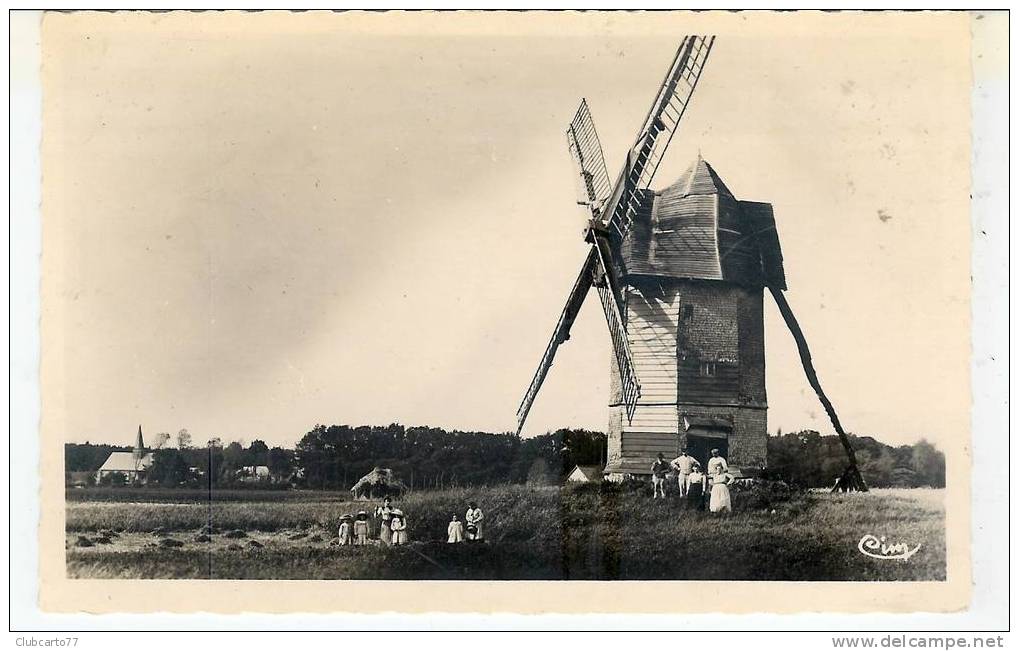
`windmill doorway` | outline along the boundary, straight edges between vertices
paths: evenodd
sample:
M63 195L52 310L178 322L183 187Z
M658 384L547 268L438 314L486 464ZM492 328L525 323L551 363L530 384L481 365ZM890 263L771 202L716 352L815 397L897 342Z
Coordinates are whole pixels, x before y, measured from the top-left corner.
M721 456L728 459L728 440L733 428L732 420L725 418L706 418L685 416L681 422L685 435L686 446L688 454L696 459L706 472L708 460L712 449L718 449Z
M711 449L718 449L720 454L724 458L728 459L728 438L724 434L720 437L716 435L705 435L701 434L688 434L686 442L687 452L690 456L694 457L700 464L702 469L706 470Z

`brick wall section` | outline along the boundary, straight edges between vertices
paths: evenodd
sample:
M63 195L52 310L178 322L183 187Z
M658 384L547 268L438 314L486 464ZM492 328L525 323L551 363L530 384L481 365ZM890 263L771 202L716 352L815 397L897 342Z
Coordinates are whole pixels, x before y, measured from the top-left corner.
M763 291L735 288L738 301L739 354L740 378L739 403L765 407L767 403L765 373L765 357L763 299Z
M734 286L726 283L700 281L684 281L680 287L681 303L681 316L686 305L693 306L693 314L687 318L681 318L679 327L680 347L688 354L693 354L706 361L736 361L739 355L738 336L738 294L740 290Z

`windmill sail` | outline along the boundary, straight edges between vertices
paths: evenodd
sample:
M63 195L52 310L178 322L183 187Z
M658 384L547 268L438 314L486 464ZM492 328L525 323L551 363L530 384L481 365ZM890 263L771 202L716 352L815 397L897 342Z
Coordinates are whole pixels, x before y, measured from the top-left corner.
M649 187L684 114L706 62L714 41L714 36L687 36L683 40L647 114L633 146L627 154L627 162L616 183L607 210L610 214L609 225L621 235L625 233L640 205L639 191Z
M585 98L581 103L567 131L567 135L570 153L578 167L582 190L581 202L590 205L593 211L598 210L601 203L607 199L611 191L611 186L600 141Z
M588 254L562 311L551 338L531 382L517 411L517 433L519 434L537 394L550 368L559 345L569 339L570 330L593 282L595 271L599 264L597 250L593 246Z
M622 236L640 207L641 192L648 188L685 111L710 52L715 37L687 36L683 40L645 118L634 144L627 153L625 165L614 185L610 185L601 146L586 100L582 101L567 131L570 152L578 166L582 189L582 201L591 207L594 219L586 235L592 246L564 307L548 345L517 412L518 435L551 366L558 347L569 338L569 331L592 284L596 286L610 333L628 419L632 420L640 394L640 386L629 345L624 317L625 308L606 230L614 229Z
M621 381L623 402L626 408L628 421L632 421L641 390L628 340L624 319L624 305L622 296L611 260L608 242L603 237L595 237L594 247L598 255L599 266L596 284L610 334L615 358Z

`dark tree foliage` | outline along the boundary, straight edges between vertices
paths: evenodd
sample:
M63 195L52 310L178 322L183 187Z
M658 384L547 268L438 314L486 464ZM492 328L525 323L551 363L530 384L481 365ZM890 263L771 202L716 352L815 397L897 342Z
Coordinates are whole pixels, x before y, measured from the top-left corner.
M125 474L120 472L105 473L100 481L100 485L105 486L125 486L127 483L127 479Z
M148 482L166 486L172 486L185 485L193 479L189 469L190 467L181 450L169 448L155 451L152 465L148 468L147 475Z
M243 462L243 466L250 466L269 465L269 449L266 443L261 440L257 439L252 441L244 451Z
M850 440L856 452L860 470L870 487L945 487L945 455L924 439L915 444L894 447L883 444L871 437L850 435ZM823 436L816 431L806 430L770 437L768 444L768 472L774 476L809 487L830 487L846 467L846 454L837 436Z
M560 479L576 464L594 465L604 460L604 434L582 430L565 430L525 439L510 433L494 434L483 432L448 431L431 427L405 427L397 423L385 427L317 426L305 435L296 446L296 464L303 469L303 485L314 488L348 488L375 467L391 468L398 478L412 488L462 486L525 482L533 463L541 457Z
M295 452L278 447L274 447L267 452L267 464L273 476L289 478L293 474L295 466L294 453Z
M129 451L133 448L126 446L117 446L102 444L92 444L88 442L81 444L69 443L65 444L65 472L95 471L105 462L111 452L120 451Z

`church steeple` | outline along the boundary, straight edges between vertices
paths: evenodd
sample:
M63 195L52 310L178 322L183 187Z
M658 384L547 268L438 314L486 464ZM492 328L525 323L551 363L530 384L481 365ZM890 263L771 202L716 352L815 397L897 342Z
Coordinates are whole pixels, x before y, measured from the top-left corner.
M140 461L145 453L145 449L141 425L139 425L138 430L135 446L133 451L133 455L136 461Z

